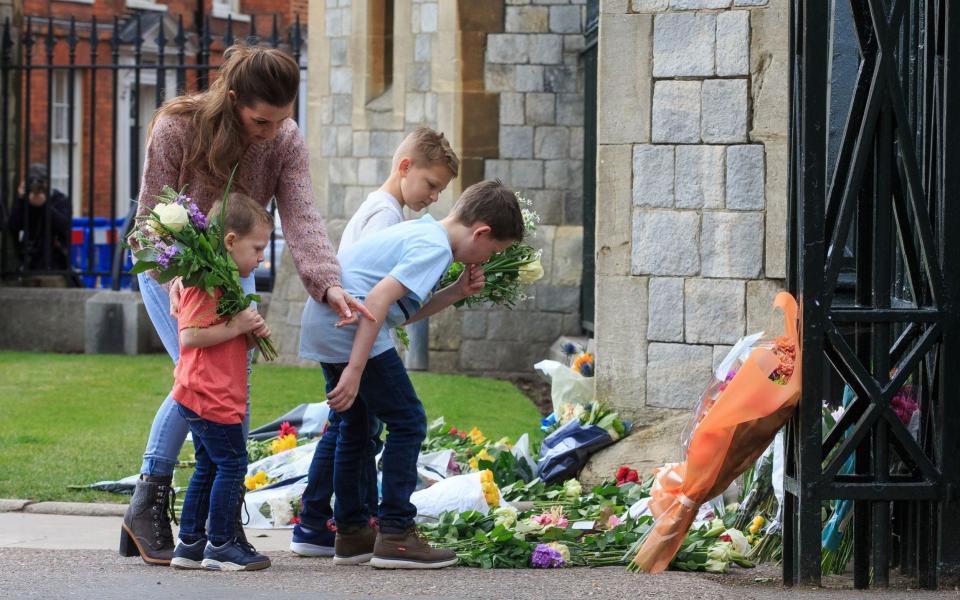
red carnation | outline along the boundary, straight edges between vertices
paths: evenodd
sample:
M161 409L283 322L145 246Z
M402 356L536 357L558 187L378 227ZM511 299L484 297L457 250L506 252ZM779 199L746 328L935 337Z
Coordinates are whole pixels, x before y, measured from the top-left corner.
M289 435L297 436L297 429L290 425L289 421L285 421L281 423L279 434L278 437L282 438Z

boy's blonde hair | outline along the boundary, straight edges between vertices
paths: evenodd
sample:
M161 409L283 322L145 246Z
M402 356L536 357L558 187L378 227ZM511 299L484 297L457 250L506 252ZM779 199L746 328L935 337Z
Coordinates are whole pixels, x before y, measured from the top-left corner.
M518 201L514 193L502 184L500 180L485 180L470 186L462 194L452 209L452 215L461 225L472 226L479 221L491 227L490 236L496 240L522 241L524 234L524 219Z
M274 225L273 218L267 210L259 203L248 195L238 192L233 192L228 195L226 212L224 220L224 232L233 232L242 237L251 233L257 226L262 225L268 226L272 232ZM218 219L220 215L222 200L215 201L208 214L210 219Z
M445 165L451 172L454 177L458 176L460 160L443 133L434 130L428 127L419 127L404 138L394 154L393 159L393 169L396 169L403 157L409 157L415 167L427 168L439 164Z

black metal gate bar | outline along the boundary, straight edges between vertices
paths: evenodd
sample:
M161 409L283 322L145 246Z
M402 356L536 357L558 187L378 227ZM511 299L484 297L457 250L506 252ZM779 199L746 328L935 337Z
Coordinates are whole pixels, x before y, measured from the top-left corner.
M130 155L129 177L131 197L136 197L140 183L141 134L146 126L139 111L143 70L155 72L156 84L153 96L156 107L160 106L167 96L166 74L175 72L177 93L183 93L189 84L204 87L211 69L218 69L219 65L210 64L214 43L222 41L225 47L236 41L233 19L228 17L225 34L214 33L208 17L203 19L200 32L189 32L184 28L182 16L178 16L172 50L162 17L156 37L156 63L143 65L145 50L143 36L147 17L139 13L122 22L115 16L107 38L100 38L97 19L78 23L74 17L67 19L25 16L19 28L7 20L3 26L0 54L0 84L2 88L3 136L6 143L11 142L10 111L29 106L36 101L34 72L46 75L46 161L48 173L52 173L52 133L63 133L69 150L63 162L69 196L79 173L72 150L76 140L76 76L89 73L90 91L85 96L90 103L80 130L87 134L89 148L83 148L88 180L79 193L87 196L80 199L87 212L85 241L86 269L77 273L51 270L49 248L45 248L45 268L40 270L19 269L15 274L75 274L93 276L114 276L113 289L120 287L114 257L110 266L98 264L95 231L97 185L94 178L103 165L96 153L98 74L105 70L111 72L110 91L112 97L110 120L111 152L108 242L114 255L123 235L116 229L118 184L117 161L122 152ZM19 181L10 181L9 173L21 173L20 160L30 161L36 145L31 149L31 112L26 109L15 131L22 136L17 155L10 157L5 144L0 154L3 174L0 178L0 202L6 209ZM286 44L299 65L304 42L298 14L282 36L278 15L272 15L269 39L263 40L274 48ZM120 71L132 72L132 86L130 91L129 144L124 150L118 146ZM64 108L68 110L63 123L55 122L52 98L56 73L66 73ZM76 55L81 38L77 33L88 30L91 48L88 61ZM5 245L0 245L0 276L12 275ZM250 43L259 43L256 33L256 16L252 14L245 39ZM272 255L268 286L272 286L276 271L276 237L271 240ZM99 43L109 43L110 62L100 61ZM44 60L34 63L34 47L39 41L44 44ZM131 48L133 64L121 64L121 47ZM21 34L22 55L15 56L12 34ZM192 42L198 44L195 49L193 65L187 62L187 49ZM57 47L66 43L66 61L57 62ZM13 85L19 92L13 104L8 97ZM299 106L294 105L294 118L299 118ZM196 77L188 80L187 72L195 73ZM167 61L168 53L177 57Z
M949 342L942 345L938 364L936 397L938 409L934 419L943 425L935 442L935 453L947 483L944 496L937 507L938 528L930 535L937 552L936 575L943 585L956 585L960 580L960 546L955 539L960 527L960 499L957 494L960 477L960 437L957 433L957 425L960 421L960 377L957 366L960 362L960 279L956 274L960 257L960 206L957 201L960 192L960 72L948 68L960 64L960 6L955 2L945 2L939 6L939 42L943 44L943 55L938 66L943 90L938 125L942 132L940 139L940 156L936 157L938 178L943 184L939 190L937 212L940 225L938 242L942 264L950 270L950 276L945 278L946 291L944 328L944 338Z
M47 35L45 39L46 57L48 69L47 82L47 124L46 147L46 167L49 186L52 164L53 91L53 81L55 73L54 65L54 51L57 40L53 34L53 19L49 16L47 26ZM43 244L43 267L51 270L51 251L50 244ZM44 233L45 239L51 239L51 224L48 212L44 221ZM26 156L25 163L29 167L29 155ZM26 110L30 110L29 104Z
M951 22L947 0L849 0L859 44L860 66L831 181L826 182L827 116L833 8L829 3L791 2L792 91L790 132L788 285L801 304L804 392L798 414L788 427L784 537L784 583L820 583L820 502L830 499L854 500L854 586L888 586L891 565L927 588L960 579L960 551L949 535L960 528L960 508L954 494L960 478L960 377L956 372L960 324L957 301L960 296L960 243L950 237L960 224L960 206L953 200L960 191L960 134L955 113L960 106L960 85L949 79L949 65L960 64L960 17ZM820 407L838 377L856 396L830 432L821 432ZM911 434L891 408L892 400L909 385L919 404L919 431ZM841 271L852 268L855 284L852 298L836 294ZM840 472L853 459L853 474ZM852 262L843 255L852 248Z
M95 100L97 88L97 71L90 71L90 87L89 95L90 99L89 122L89 130L90 158L88 162L88 179L87 183L88 205L88 215L94 215L95 182L96 149L96 104ZM90 37L90 64L96 64L99 39L96 17L91 20ZM110 223L114 222L115 206L111 201ZM88 250L88 265L90 265L89 259L90 254ZM71 162L71 177L73 171ZM89 244L88 249L93 248ZM119 284L119 280L114 283Z
M8 148L9 140L9 96L10 76L9 65L11 64L13 43L10 30L10 19L5 17L2 38L0 45L0 89L3 93L2 104L2 122L0 126L2 142L0 149L0 162L3 166L0 170L0 191L10 190L10 185L7 166L9 158ZM9 245L0 237L0 270L5 269L8 262L7 250ZM5 223L8 217L6 202L0 202L0 215Z
M820 580L820 503L819 486L821 454L821 410L818 394L812 402L806 391L821 388L823 377L823 329L820 299L823 295L822 271L824 262L824 199L826 195L826 154L828 62L828 45L823 43L830 29L830 15L825 3L796 2L794 11L796 22L793 73L800 96L795 98L794 115L799 154L794 157L797 162L797 241L799 249L798 288L795 292L798 298L803 328L802 380L805 396L799 406L794 436L799 448L792 466L793 475L800 483L794 501L788 504L785 519L795 520L783 544L791 546L790 565L784 555L784 579L786 584L818 584Z

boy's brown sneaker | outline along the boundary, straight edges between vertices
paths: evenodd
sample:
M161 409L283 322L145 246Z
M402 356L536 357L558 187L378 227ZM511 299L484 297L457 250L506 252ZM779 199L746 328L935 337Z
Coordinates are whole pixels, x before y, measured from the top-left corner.
M449 549L441 549L433 548L419 537L415 526L402 533L385 533L381 531L377 536L370 565L377 568L396 569L437 569L455 565L458 561L455 552Z
M373 555L374 545L377 538L377 532L367 523L359 524L338 526L335 541L335 552L333 561L335 565L360 565L368 562Z

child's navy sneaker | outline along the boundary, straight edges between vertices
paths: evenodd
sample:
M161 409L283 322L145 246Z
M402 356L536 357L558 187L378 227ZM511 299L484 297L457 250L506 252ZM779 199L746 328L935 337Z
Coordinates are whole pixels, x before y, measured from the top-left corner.
M206 538L203 538L191 544L187 544L180 540L175 549L174 556L171 561L170 565L177 569L201 569L204 557L204 553L207 542Z
M253 545L233 540L221 546L216 546L208 542L205 547L203 554L202 568L210 570L235 571L250 571L264 569L272 566L269 558L257 552Z
M293 529L292 540L290 544L290 551L301 556L312 557L327 557L334 556L335 532L329 530L326 526L320 530L309 529L298 523Z

